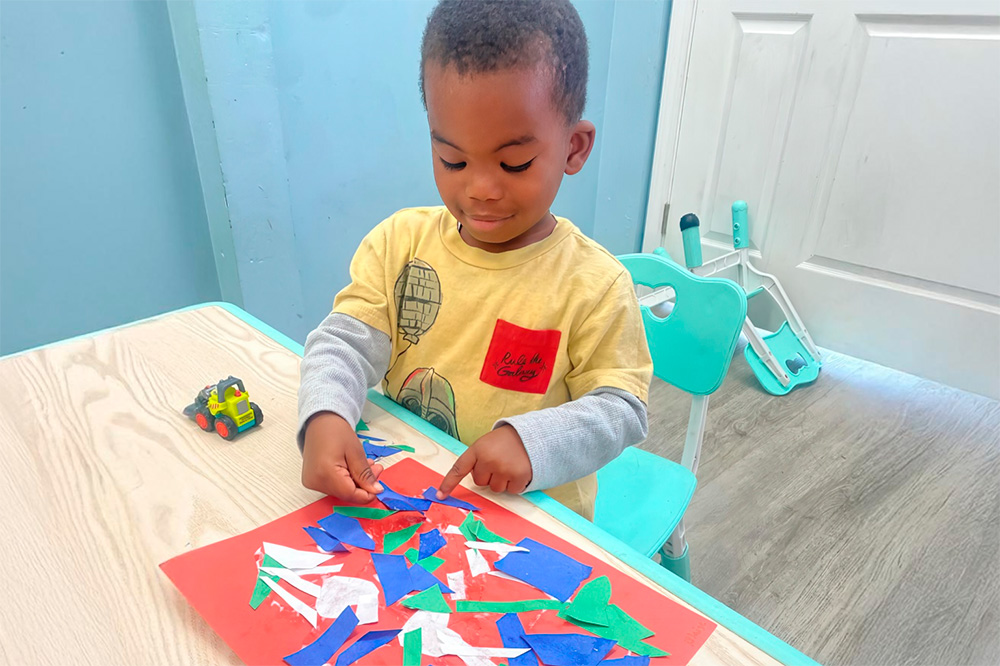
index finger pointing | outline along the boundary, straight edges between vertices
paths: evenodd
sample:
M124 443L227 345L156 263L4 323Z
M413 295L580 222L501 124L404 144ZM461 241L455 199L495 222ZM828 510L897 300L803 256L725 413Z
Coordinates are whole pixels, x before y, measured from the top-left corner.
M474 468L476 461L476 455L473 449L469 449L459 456L449 472L444 478L439 488L437 495L438 499L444 499L448 496L464 477L468 475Z

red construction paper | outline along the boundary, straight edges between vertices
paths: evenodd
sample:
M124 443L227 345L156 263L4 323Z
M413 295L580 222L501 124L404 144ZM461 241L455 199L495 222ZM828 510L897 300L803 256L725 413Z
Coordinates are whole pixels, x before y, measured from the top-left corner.
M339 502L326 497L252 531L183 554L159 565L190 603L246 664L282 664L283 657L314 641L335 620L320 617L315 629L276 595L270 595L256 611L248 603L257 578L256 553L264 540L303 550L316 550L315 544L302 528L330 514ZM477 515L490 529L514 542L528 536L594 568L589 580L606 575L612 584L611 601L656 634L645 641L672 654L668 657L653 658L650 664L686 665L715 629L715 623L689 610L664 595L502 507L465 488L458 488L454 494L481 507ZM529 585L484 574L474 578L469 577L463 535L445 534L445 526L461 524L465 511L437 503L428 510L422 533L438 527L448 544L436 554L446 561L437 571L443 581L447 572L464 571L467 599L477 601L517 601L539 598L539 592ZM491 613L452 613L448 625L472 645L490 647L503 646L496 624L499 615ZM403 494L419 496L423 489L440 484L443 477L410 458L386 468L382 478ZM527 633L582 633L580 628L558 617L555 609L518 613ZM386 610L380 584L380 622L357 627L348 641L352 642L368 631L399 629L414 612L398 602ZM343 563L342 575L373 580L374 572L370 551L352 548L346 553L332 553L328 564ZM384 534L412 525L414 513L399 513L380 520L359 519L366 532L380 544ZM361 664L392 666L402 663L403 649L395 640L357 662ZM425 656L422 663L440 666L459 666L464 663L455 655L431 659ZM315 607L315 599L294 589L290 592ZM606 658L615 659L627 653L617 645ZM491 564L497 559L497 553L481 551ZM306 575L307 580L321 584L322 576Z

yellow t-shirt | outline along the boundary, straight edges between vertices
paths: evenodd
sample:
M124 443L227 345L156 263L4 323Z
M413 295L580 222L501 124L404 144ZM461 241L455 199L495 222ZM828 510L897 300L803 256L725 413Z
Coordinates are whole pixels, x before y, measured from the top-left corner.
M551 235L527 247L495 254L467 245L460 237L456 220L443 206L405 209L386 219L368 234L355 254L350 270L352 282L337 295L333 308L388 334L392 345L390 366L382 385L386 395L468 446L491 430L496 420L566 403L600 387L619 388L647 401L652 368L638 306L629 274L609 252L582 234L570 221L559 217Z

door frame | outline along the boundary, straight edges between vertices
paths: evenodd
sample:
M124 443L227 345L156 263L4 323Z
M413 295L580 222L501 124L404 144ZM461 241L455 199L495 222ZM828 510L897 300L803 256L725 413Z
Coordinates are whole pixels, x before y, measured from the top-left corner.
M673 177L676 166L677 146L680 135L689 64L698 5L698 0L673 0L672 4L655 143L642 245L642 252L650 252L661 245L670 217L669 203L671 199ZM676 237L676 247L666 248L674 257L680 246L679 230Z

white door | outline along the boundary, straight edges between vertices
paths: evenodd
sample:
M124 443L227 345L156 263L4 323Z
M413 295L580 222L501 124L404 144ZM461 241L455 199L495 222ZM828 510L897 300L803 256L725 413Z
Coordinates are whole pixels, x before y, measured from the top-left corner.
M661 245L682 262L678 218L691 211L700 216L703 251L708 258L732 248L730 205L739 198L749 203L753 263L779 278L817 344L995 398L1000 397L1000 1L985 0L674 0L644 246L644 252Z

